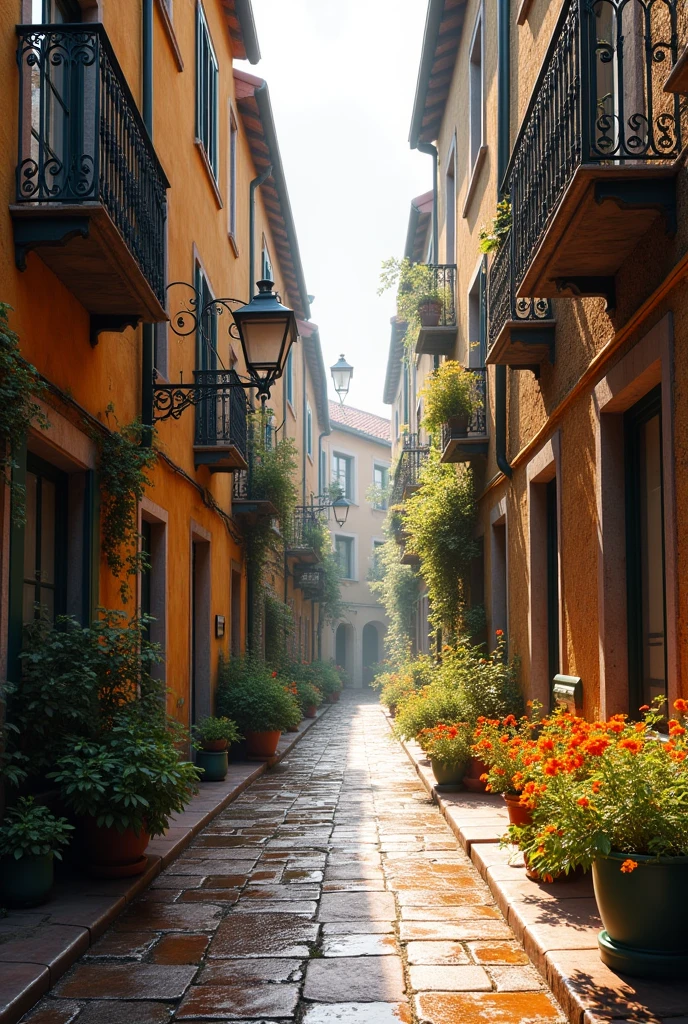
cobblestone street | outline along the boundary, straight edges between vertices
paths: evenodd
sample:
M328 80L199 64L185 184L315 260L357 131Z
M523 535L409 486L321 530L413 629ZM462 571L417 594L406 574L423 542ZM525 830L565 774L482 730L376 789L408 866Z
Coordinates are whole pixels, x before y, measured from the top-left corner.
M381 709L372 697L347 695L312 729L284 763L255 783L210 824L25 1019L33 1024L160 1024L167 1021L302 1020L311 1024L385 1024L420 1021L436 1024L556 1024L562 1017L498 911L488 889L425 792L403 750L391 737Z

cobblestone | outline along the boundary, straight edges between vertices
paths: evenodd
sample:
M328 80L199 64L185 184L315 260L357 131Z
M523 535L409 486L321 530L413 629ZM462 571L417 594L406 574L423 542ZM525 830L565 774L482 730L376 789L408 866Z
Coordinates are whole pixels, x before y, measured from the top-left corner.
M425 792L403 750L391 739L385 718L371 696L347 694L276 769L260 778L204 829L168 871L164 872L25 1019L33 1024L160 1024L170 1021L253 1021L267 1024L294 1020L306 1024L562 1024L562 1015L503 918L489 890Z

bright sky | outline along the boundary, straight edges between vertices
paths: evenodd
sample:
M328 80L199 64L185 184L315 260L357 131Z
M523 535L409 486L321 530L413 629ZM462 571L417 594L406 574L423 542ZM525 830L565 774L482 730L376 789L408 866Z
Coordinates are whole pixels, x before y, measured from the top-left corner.
M382 259L403 255L411 199L431 188L431 158L409 149L408 136L427 4L425 0L267 0L253 0L262 60L257 66L238 65L268 82L308 289L315 296L311 317L319 326L327 371L343 352L355 369L347 403L389 417L390 411L382 396L394 302L393 293L376 296Z

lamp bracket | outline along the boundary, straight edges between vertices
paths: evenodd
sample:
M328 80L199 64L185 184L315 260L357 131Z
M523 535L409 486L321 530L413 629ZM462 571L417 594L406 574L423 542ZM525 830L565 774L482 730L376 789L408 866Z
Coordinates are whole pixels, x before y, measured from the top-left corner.
M254 381L243 381L238 379L204 385L184 383L174 384L153 384L153 394L154 422L159 422L170 418L178 420L186 409L197 405L230 388L239 387L246 390L257 387Z

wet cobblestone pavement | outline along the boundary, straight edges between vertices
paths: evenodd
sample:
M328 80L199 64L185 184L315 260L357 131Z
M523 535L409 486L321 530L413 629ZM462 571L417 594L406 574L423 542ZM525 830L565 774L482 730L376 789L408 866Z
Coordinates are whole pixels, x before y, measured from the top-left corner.
M284 763L260 779L219 815L24 1019L32 1024L164 1024L169 1021L302 1021L306 1024L560 1024L561 1015L498 911L488 889L425 792L403 750L393 739L374 696L348 694L312 729Z

